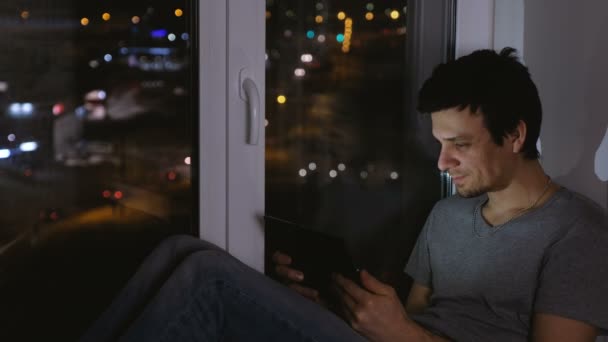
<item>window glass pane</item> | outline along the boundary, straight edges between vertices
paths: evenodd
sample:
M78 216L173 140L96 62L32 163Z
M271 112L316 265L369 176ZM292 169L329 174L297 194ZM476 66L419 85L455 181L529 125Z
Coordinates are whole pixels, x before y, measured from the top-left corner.
M23 340L74 340L80 328L97 314L156 241L167 234L197 232L196 197L192 167L196 164L192 142L196 140L197 113L192 94L196 78L192 64L195 20L192 0L128 0L85 1L65 0L3 0L0 6L1 47L0 82L0 258L3 311Z
M429 210L440 195L440 179L433 159L424 154L416 143L417 114L408 112L405 98L409 84L406 75L406 43L408 38L407 1L291 1L267 0L267 65L266 113L267 121L266 180L266 213L344 238L357 264L388 280L403 275L402 269Z

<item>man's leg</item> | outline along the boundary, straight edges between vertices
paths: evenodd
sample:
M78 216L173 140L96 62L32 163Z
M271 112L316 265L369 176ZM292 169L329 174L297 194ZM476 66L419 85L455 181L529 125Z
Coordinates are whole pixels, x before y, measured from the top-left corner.
M196 251L207 250L221 250L217 246L194 237L185 235L176 235L163 240L144 261L130 280L113 301L110 306L93 324L81 339L82 342L105 341L115 341L124 331L141 313L148 303L157 293L161 287L185 258Z
M119 341L361 341L365 340L334 314L297 294L293 291L248 267L223 251L207 250L193 253L184 260L162 286L155 297L151 300L139 318L134 321Z

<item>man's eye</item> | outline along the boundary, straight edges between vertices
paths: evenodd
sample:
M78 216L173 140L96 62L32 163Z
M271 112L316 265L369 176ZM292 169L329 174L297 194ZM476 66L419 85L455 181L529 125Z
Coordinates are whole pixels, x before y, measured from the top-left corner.
M455 143L454 145L458 148L464 148L469 146L469 144L465 143Z

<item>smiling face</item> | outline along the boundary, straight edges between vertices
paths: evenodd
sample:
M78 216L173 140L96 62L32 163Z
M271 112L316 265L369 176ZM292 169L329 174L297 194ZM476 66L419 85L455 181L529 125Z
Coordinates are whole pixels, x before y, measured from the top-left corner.
M482 114L474 114L467 108L460 110L456 108L445 109L431 114L433 135L441 143L441 151L438 161L438 168L442 171L446 171L450 174L459 194L464 197L474 197L487 192L498 191L508 186L513 175L517 161L522 158L516 153L520 147L512 142L516 139L509 137L505 138L502 146L498 146L492 139L490 133L484 125Z

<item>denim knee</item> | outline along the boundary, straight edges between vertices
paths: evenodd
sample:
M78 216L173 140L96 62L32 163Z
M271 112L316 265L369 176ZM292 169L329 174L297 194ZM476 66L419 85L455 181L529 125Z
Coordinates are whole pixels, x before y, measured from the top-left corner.
M159 243L158 249L164 250L179 251L186 249L191 250L193 249L198 250L222 250L221 248L209 242L190 235L179 234L177 235L173 235L166 238Z

